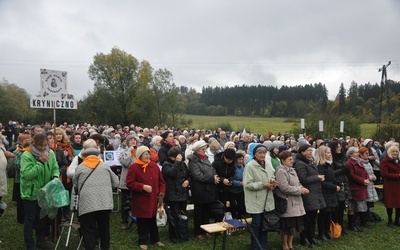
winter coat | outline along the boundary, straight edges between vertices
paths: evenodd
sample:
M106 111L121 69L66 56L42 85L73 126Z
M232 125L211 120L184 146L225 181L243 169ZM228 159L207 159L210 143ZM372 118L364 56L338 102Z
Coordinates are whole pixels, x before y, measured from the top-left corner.
M365 169L368 174L370 182L369 183L367 187L367 189L368 197L366 201L369 202L377 202L379 199L377 192L374 186L373 175L374 177L374 172L373 168L368 160L364 160L362 159L361 161L364 166Z
M233 161L229 164L227 164L224 160L224 154L225 153L221 152L217 154L216 154L213 163L212 161L212 165L215 169L217 174L221 181L217 184L217 188L220 192L226 190L230 188L230 186L226 186L223 182L223 179L228 179L231 183L236 169L235 165L235 161Z
M244 166L242 165L236 165L236 169L234 175L232 179L232 185L229 191L236 194L244 191L243 186L243 182Z
M188 187L182 187L183 182L187 180L190 182L189 171L186 165L183 161L179 162L180 161L174 161L169 158L163 163L162 171L163 177L166 183L166 192L164 200L168 202L170 201L174 202L175 201L187 201L189 197L188 191Z
M121 164L122 168L121 169L120 181L119 186L120 189L128 189L128 187L126 185L126 178L129 167L131 166L136 159L136 157L132 157L132 152L127 149L120 153L118 160Z
M338 201L345 201L351 199L351 194L348 179L349 168L346 163L345 157L344 156L342 157L338 156L333 158L333 165L335 174L335 178L339 184L341 188L339 192L336 192L336 194Z
M7 170L6 172L7 164L7 159L5 155L5 150L4 146L1 146L0 153L0 196L5 196L7 193Z
M140 165L136 163L134 163L129 167L126 178L126 186L130 189L131 197L131 211L133 216L141 218L152 218L156 216L158 200L158 195L162 193L164 196L166 189L166 185L161 172L157 164L150 161L149 164L144 172ZM153 188L151 193L147 193L143 188L144 185L149 185Z
M321 183L322 187L322 194L324 198L326 205L327 208L332 208L337 206L338 205L338 201L336 196L337 188L339 184L335 179L335 173L333 167L330 163L326 163L323 165L319 165L317 166L319 175L323 175L325 176L325 180Z
M349 182L352 198L353 200L358 201L365 201L368 197L367 189L367 185L364 184L364 180L368 179L369 181L369 176L361 162L359 162L353 159L354 158L349 158L347 161L347 165L348 165L350 169L349 174Z
M214 182L215 181L214 176L217 175L215 170L212 166L208 159L202 159L195 154L190 154L187 158L189 161L189 170L191 177L191 192L194 204L204 204L213 202L217 200L217 190L216 186Z
M44 164L40 161L36 159L30 151L26 151L22 154L21 159L20 165L21 167L20 178L21 198L27 200L33 201L37 199L38 190L46 185L50 181L54 178L59 176L59 169L54 152L51 149L49 152L50 155L48 160Z
M397 158L397 162L388 156L381 160L381 175L383 179L384 195L384 199L385 207L390 208L400 208L400 164Z
M321 209L326 207L325 201L322 195L322 186L320 181L318 178L318 170L316 165L308 160L302 154L297 154L297 158L294 167L300 181L303 186L309 190L309 194L304 196L303 195L303 199L304 207L306 211L311 211Z
M265 169L254 159L246 164L243 177L243 184L244 188L245 200L246 212L250 214L259 214L265 211L270 211L275 209L274 198L272 191L263 187L264 183L269 183L272 178L275 178L273 169L271 165L265 164Z
M162 166L164 162L168 157L168 153L169 149L173 146L172 145L168 143L162 142L162 144L159 150L158 151L159 164Z
M286 167L285 165L280 165L282 166L278 167L275 173L276 179L280 186L274 191L278 196L282 198L287 198L287 209L285 213L281 214L281 217L298 217L306 214L303 202L301 190L301 185L296 172L293 168Z
M79 201L78 210L79 216L93 212L105 210L113 210L113 189L117 188L119 182L118 177L111 169L108 165L101 161L100 157L94 156L88 156L83 161L76 169L73 180L74 188L78 189L79 197ZM87 179L83 186L82 185L86 178ZM89 175L93 170L93 174Z

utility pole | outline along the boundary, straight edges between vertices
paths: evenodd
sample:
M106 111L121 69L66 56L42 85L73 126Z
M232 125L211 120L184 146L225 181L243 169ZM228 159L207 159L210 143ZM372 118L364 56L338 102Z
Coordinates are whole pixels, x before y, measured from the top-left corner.
M379 125L382 121L382 107L384 90L386 87L387 103L387 107L389 107L389 93L387 87L387 73L386 69L391 63L391 61L389 61L388 64L382 66L382 68L379 68L378 72L381 72L382 70L381 83L381 87L380 100L379 119ZM389 121L391 124L391 116L390 111L388 108L388 113Z

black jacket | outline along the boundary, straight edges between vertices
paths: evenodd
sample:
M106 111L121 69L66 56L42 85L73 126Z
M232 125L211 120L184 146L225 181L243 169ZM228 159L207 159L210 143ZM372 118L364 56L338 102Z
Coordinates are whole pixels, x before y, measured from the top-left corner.
M295 169L301 184L309 190L309 194L303 196L303 202L305 210L309 211L321 209L326 207L324 199L322 195L322 188L321 183L318 178L318 170L315 164L311 162L302 155L297 153L297 158L296 162L294 166Z
M235 165L235 161L232 161L232 163L228 164L224 161L224 154L225 153L221 152L217 154L216 154L213 161L212 165L215 169L217 174L221 181L217 184L217 188L221 191L227 190L230 186L225 186L227 185L223 184L223 179L229 179L230 182L232 182L232 179L235 173L236 168Z
M212 166L208 159L202 159L194 154L192 154L186 157L189 161L189 169L191 181L191 188L192 196L194 204L204 204L211 203L217 200L217 190L216 186L214 182L214 176L216 175L216 171Z
M338 205L337 196L336 198L337 187L339 184L335 179L335 173L332 165L328 163L323 164L325 165L318 165L318 173L325 176L325 180L321 183L322 187L322 194L324 198L326 205L326 207L331 208L335 207Z
M178 162L179 161L174 161L168 158L164 163L162 168L162 172L164 179L166 183L166 193L164 198L166 202L171 201L187 201L189 197L188 192L188 187L186 188L182 187L182 183L186 180L190 182L188 169L184 161Z

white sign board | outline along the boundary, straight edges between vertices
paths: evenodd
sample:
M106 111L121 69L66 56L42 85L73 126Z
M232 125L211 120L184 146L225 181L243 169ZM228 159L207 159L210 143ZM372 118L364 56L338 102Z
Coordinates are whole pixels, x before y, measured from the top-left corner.
M319 122L319 131L322 132L323 132L323 122L321 119Z
M39 97L31 97L30 102L30 106L31 108L35 108L60 109L77 109L77 101L73 99L55 99Z
M117 166L121 165L121 164L118 160L120 153L120 151L116 150L118 151L104 151L104 162L110 166L118 165Z
M48 97L52 97L61 99L65 99L65 98L67 94L67 71L59 71L47 69L40 69L40 74L41 88L40 92L41 96L45 98Z
M344 121L340 121L340 133L343 133L344 131Z

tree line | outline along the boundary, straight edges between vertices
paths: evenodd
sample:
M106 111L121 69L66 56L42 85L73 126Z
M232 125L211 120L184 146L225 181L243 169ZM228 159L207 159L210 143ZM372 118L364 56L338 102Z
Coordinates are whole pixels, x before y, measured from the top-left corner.
M110 124L110 125L135 123L144 126L190 126L190 122L184 118L184 114L208 115L221 116L228 115L270 117L289 117L298 118L314 114L357 117L360 123L392 122L400 122L400 83L389 79L385 85L374 83L359 84L352 81L349 90L345 89L342 82L335 100L329 100L326 86L322 83L280 87L268 85L262 85L252 86L242 85L219 87L203 87L201 93L192 88L184 86L177 87L173 80L173 73L165 69L154 69L148 61L144 60L140 61L132 55L114 46L108 54L98 53L93 57L93 61L88 70L89 77L93 82L93 88L78 103L78 110L57 110L57 120L77 123L88 122L95 124ZM9 119L34 124L53 120L53 111L45 109L30 109L29 104L29 94L15 83L10 83L3 79L0 83L0 102L2 109L0 113L0 121L5 122Z

